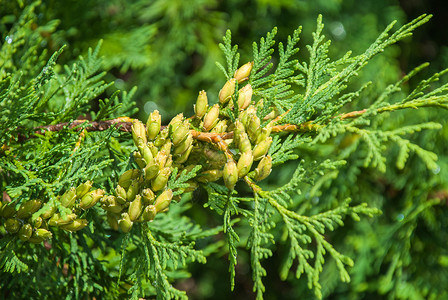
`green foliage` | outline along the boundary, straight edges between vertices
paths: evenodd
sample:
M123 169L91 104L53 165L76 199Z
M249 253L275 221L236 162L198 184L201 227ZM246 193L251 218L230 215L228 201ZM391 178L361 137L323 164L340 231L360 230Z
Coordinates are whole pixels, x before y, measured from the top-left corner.
M315 298L379 296L404 299L443 298L447 294L432 271L420 266L419 258L445 275L447 256L443 243L448 219L443 204L448 184L438 172L446 172L446 117L448 84L438 83L446 69L416 84L410 83L427 65L421 65L393 84L373 77L363 81L372 58L392 45L409 37L416 28L430 19L424 14L393 32L394 21L359 55L349 51L334 60L320 15L305 57L299 51L301 26L276 47L275 38L279 30L275 28L252 47L253 67L248 82L253 89L251 107L239 110L236 105L242 85L237 83L229 104L221 103L219 119L225 122L227 132L203 131L200 117L185 118L188 134L195 133L191 158L180 163L160 149L156 149L159 168L169 168L170 174L164 190L172 191L173 201L148 222L135 222L129 232L118 232L103 205L81 210L64 206L60 200L67 191L89 180L109 197L118 197L117 185L126 170L137 170L139 185L148 178L146 167L141 167L134 153L144 153L134 122L132 135L117 124L104 129L92 128L93 123L112 119L129 120L136 110L133 98L143 95L134 88L127 92L116 91L107 71L116 68L142 78L143 94L152 86L148 99L165 91L172 97L174 82L155 78L175 73L175 68L185 56L181 47L213 56L218 46L205 46L197 40L205 39L211 45L214 21L203 5L215 6L213 1L155 1L149 4L139 0L131 5L130 11L138 11L137 18L146 22L158 20L124 34L126 19L116 32L105 32L97 46L78 57L70 47L45 48L40 46L64 35L70 42L70 34L58 32L58 22L53 20L38 21L36 11L41 3L16 3L24 11L12 24L3 20L7 29L0 52L0 172L2 199L0 210L0 287L2 297L53 298L65 294L67 298L130 298L185 299L191 293L179 284L197 276L195 270L213 269L213 257L227 256L230 279L227 289L238 292L242 268L249 264L256 299L282 297L270 281L277 277L286 282L289 293L306 297L313 292ZM203 178L206 171L221 171L226 162L243 157L236 137L224 139L250 109L273 138L268 153L272 160L272 175L262 182L256 182L258 161L253 163L252 172L240 177L235 188L226 187L221 177L209 182ZM89 224L78 232L65 231L63 227L45 225L52 237L33 245L14 232L6 221L20 220L20 225L35 224L37 218L51 209L44 205L25 218L8 215L7 206L18 209L35 199L56 207L63 218L74 212ZM231 79L248 51L239 53L229 29L220 45L226 65L217 63L227 80ZM199 15L205 18L180 32L189 34L181 37L175 32ZM179 129L171 124L167 138L161 130L157 137L170 140ZM200 82L214 81L215 87L223 84L215 77L197 80L193 74L190 80ZM52 1L44 2L54 15L61 13ZM163 45L173 60L158 59ZM176 21L165 37L159 31L171 21ZM189 104L194 101L197 89L186 93ZM218 94L217 88L209 96L211 105ZM431 261L424 253L430 249L435 256ZM90 120L69 126L74 120ZM260 142L250 137L255 148ZM438 145L430 146L437 136ZM186 19L176 18L181 13Z

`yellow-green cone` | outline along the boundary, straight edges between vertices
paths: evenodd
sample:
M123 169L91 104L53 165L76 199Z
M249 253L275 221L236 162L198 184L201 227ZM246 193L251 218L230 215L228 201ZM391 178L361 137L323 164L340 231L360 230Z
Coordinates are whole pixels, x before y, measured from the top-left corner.
M177 146L175 148L173 152L174 155L179 155L183 153L192 145L193 141L193 137L190 133L186 136L188 137Z
M20 229L18 233L19 238L23 241L25 241L29 240L32 235L33 231L33 229L31 225L29 224L24 224Z
M63 206L68 208L72 208L77 198L76 193L76 189L74 186L67 191L60 197L60 201Z
M133 221L137 220L140 215L141 215L143 206L142 204L142 200L140 195L136 195L135 199L130 203L128 210L129 217L131 221Z
M8 218L4 224L5 229L11 234L13 234L19 231L20 227L21 227L21 223L18 219L14 218Z
M190 145L188 149L186 151L181 154L176 156L175 160L177 161L175 162L180 164L186 162L193 148L193 145Z
M161 193L157 198L154 205L156 209L157 213L161 212L168 208L172 199L173 195L173 193L171 189L168 189Z
M53 203L49 202L48 202L44 205L43 210L44 208L44 213L41 214L40 217L45 220L51 218L53 216L57 209L55 205Z
M238 99L238 106L239 110L243 110L247 108L250 105L252 97L253 92L252 88L250 84L248 84L241 89L240 88Z
M146 127L147 133L147 138L150 140L154 140L159 133L160 132L161 124L161 117L158 110L154 110L149 116L146 124L147 128Z
M150 188L145 188L141 193L142 198L143 202L145 205L149 205L152 204L155 198L155 196L153 192Z
M240 83L248 79L249 76L251 72L253 66L253 62L248 62L235 71L234 78Z
M169 177L171 173L171 168L163 168L158 175L152 180L151 185L153 191L158 191L163 189L166 185L168 181Z
M247 127L246 125L247 132L251 142L254 143L257 141L258 136L261 132L260 123L260 119L254 114L253 114L248 117Z
M233 190L235 185L238 180L238 171L236 163L231 159L229 159L226 163L223 170L223 176L224 182L227 188L231 190Z
M123 206L117 201L118 197L115 197L111 195L104 197L100 200L101 202L101 207L105 210L112 213L119 213L123 210Z
M100 189L98 189L91 192L90 192L83 196L79 204L79 206L80 208L85 210L90 208L94 206L102 197L104 194L104 190Z
M220 91L219 94L219 101L221 104L225 104L226 103L230 100L230 97L234 94L236 82L236 79L234 78L230 78L232 79L228 80Z
M119 185L117 185L116 189L115 187L115 192L117 196L117 201L121 204L125 204L127 202L126 197L127 197L125 189Z
M253 162L253 158L252 151L248 150L250 151L243 152L240 157L238 161L237 167L238 171L238 177L241 178L243 177L249 172Z
M132 169L125 172L119 177L118 184L124 188L124 189L128 189L131 184L135 179L139 178L140 174L140 170L138 169Z
M216 104L212 106L212 107L206 115L205 115L203 123L203 128L205 131L209 131L217 124L219 115L219 106L220 105Z
M255 170L255 174L254 178L256 181L260 181L268 177L271 172L272 168L272 160L271 156L267 155L268 156L263 157Z
M144 210L142 216L143 220L148 222L154 220L155 217L157 213L156 207L153 205L148 205Z
M48 224L51 226L60 226L72 223L77 217L77 216L75 213L67 214L63 217L58 213L56 213L49 219Z
M133 225L133 222L131 221L129 216L128 213L124 213L121 215L121 219L118 222L119 227L124 233L128 233L131 229Z
M81 199L90 189L92 186L92 182L90 181L86 181L86 182L79 185L76 189L76 195L77 199Z
M138 120L134 120L132 123L132 124L131 130L134 143L137 147L142 144L146 144L147 142L145 125L144 127L143 123Z
M28 218L41 207L42 202L40 200L34 199L35 200L30 200L24 203L22 203L17 212L16 217L20 219L24 219Z
M59 226L64 230L74 232L74 231L78 231L82 229L88 225L88 221L85 219L76 219L70 224Z
M129 202L133 201L136 195L138 194L140 185L138 181L134 180L130 186L129 187L126 194L126 200Z
M198 118L202 118L205 114L207 110L208 105L208 101L206 93L204 90L200 91L197 99L196 104L194 107L195 114Z
M180 143L187 138L187 136L189 133L190 132L189 123L188 121L184 121L177 126L177 128L173 130L171 137L174 146L176 146Z
M256 145L253 151L254 159L255 161L259 160L265 155L266 155L272 143L272 137L269 136L268 138L262 141Z

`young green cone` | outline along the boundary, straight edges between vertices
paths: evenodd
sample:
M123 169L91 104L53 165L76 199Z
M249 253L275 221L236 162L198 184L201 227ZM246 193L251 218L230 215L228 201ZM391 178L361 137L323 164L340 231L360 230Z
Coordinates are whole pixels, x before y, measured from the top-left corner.
M260 181L268 177L271 172L272 168L272 160L271 156L267 155L268 156L263 157L255 170L255 174L254 178L256 181Z
M243 110L247 108L250 105L252 97L253 92L252 88L250 84L248 84L241 89L240 88L238 99L238 106L239 110Z
M147 142L145 125L144 127L143 123L138 120L134 120L132 123L132 124L131 130L134 143L137 147L142 144L146 144Z
M205 114L208 106L208 101L206 93L204 90L200 91L197 99L196 104L194 107L195 114L198 118L202 118Z
M133 221L137 220L140 215L141 215L143 206L142 205L142 200L140 195L136 195L135 199L130 203L128 210L129 217L131 221Z
M157 210L155 206L153 205L148 205L144 210L142 216L143 220L148 222L154 220L155 217L157 213Z
M268 151L272 142L272 137L269 136L267 139L263 140L255 146L254 151L253 149L254 160L256 161L261 159Z
M5 229L11 234L13 234L19 231L20 227L21 227L21 223L18 219L14 218L10 218L6 220L4 224Z
M135 179L139 178L140 174L140 170L138 169L132 169L125 172L119 177L118 184L124 188L124 189L128 189L132 183Z
M76 189L76 195L77 199L81 199L90 189L92 186L92 182L90 181L86 181L86 182L79 185Z
M152 204L155 198L155 196L153 192L150 188L145 188L141 193L142 198L143 202L145 205L149 205Z
M165 209L169 207L171 201L173 196L173 193L171 189L168 189L161 193L157 198L154 205L156 209L157 213L164 211Z
M154 110L150 115L148 118L146 125L147 138L150 140L154 140L159 133L160 132L161 124L161 117L158 110Z
M219 101L221 104L225 104L226 103L230 100L230 97L234 94L236 82L236 79L234 78L230 78L232 79L228 80L220 91L219 94Z
M64 230L74 232L74 231L78 231L82 229L88 225L88 221L85 219L76 219L70 224L59 226Z
M124 233L128 233L131 229L133 225L133 222L131 221L129 216L128 213L123 213L121 214L121 218L118 222L119 227Z
M42 203L40 200L34 199L35 200L30 200L24 203L22 203L17 212L16 217L20 219L24 219L28 218L41 207Z
M85 210L94 206L103 196L105 192L101 189L98 189L91 192L90 192L83 196L79 204L79 206L80 208Z
M249 172L253 162L254 156L253 158L252 151L248 150L250 151L243 152L240 157L238 161L237 167L238 171L238 177L241 178L243 177Z
M217 124L219 115L219 106L220 105L216 104L212 106L212 107L206 115L205 115L203 123L203 127L204 131L209 131Z
M224 182L227 188L231 190L233 190L236 183L238 179L238 171L236 163L231 159L228 159L226 163L223 170L223 176Z
M235 71L234 78L240 83L248 79L249 76L251 72L253 66L253 62L248 62Z
M163 168L158 175L152 180L151 185L153 191L158 191L163 189L166 185L168 181L169 177L171 173L171 168Z
M76 193L76 189L74 186L67 191L60 197L60 201L63 206L68 208L72 208L77 198Z
M24 224L20 229L18 233L19 238L23 241L27 241L32 236L33 230L32 226L29 224Z
M101 203L101 207L105 210L112 213L120 213L123 209L123 208L122 204L124 204L124 203L120 204L117 199L120 197L115 197L111 195L108 196L104 197L100 200Z

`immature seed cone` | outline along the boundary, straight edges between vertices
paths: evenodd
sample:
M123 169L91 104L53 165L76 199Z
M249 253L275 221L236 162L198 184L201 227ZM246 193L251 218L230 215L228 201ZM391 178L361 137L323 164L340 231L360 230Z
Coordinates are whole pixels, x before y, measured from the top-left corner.
M4 224L5 229L11 234L18 232L21 226L21 224L19 220L15 218L8 218Z
M254 143L257 141L258 136L261 132L260 123L260 119L255 115L257 114L251 114L248 118L247 124L246 129L247 127L247 132L251 142Z
M101 202L101 207L105 210L112 213L120 213L123 209L123 205L118 202L119 197L115 197L111 195L104 197L100 200Z
M272 160L271 156L267 155L268 156L263 157L255 170L255 175L254 179L257 181L260 181L264 179L270 175L272 168Z
M268 138L262 141L256 145L253 151L254 159L256 161L261 159L268 151L272 142L272 137L268 137Z
M150 149L147 144L142 144L138 145L138 148L142 158L143 158L144 162L144 166L145 165L152 162L154 158L153 157L152 151Z
M74 186L67 191L60 197L60 201L63 206L68 208L72 208L77 198L76 195L76 189Z
M49 231L45 229L41 228L35 230L33 235L37 235L35 236L40 237L44 239L44 240L48 239L52 237L52 233Z
M223 176L224 182L227 188L231 190L233 190L236 183L238 179L238 171L236 163L231 159L229 159L226 163L223 170Z
M175 148L172 154L179 155L183 153L192 145L193 141L193 136L189 133L188 132L187 138L176 147Z
M160 170L159 164L155 159L152 163L147 165L144 169L144 177L146 181L148 181L156 177L158 174Z
M117 201L121 204L125 204L127 202L126 197L127 197L125 189L119 185L117 185L116 189L115 187L115 192L117 197Z
M22 203L17 212L16 217L20 219L24 219L28 218L35 212L40 209L42 203L40 200L34 199L35 200L30 200L24 203Z
M118 184L124 188L124 189L128 189L133 181L138 178L139 178L140 174L140 170L138 169L132 169L125 172L119 177Z
M243 132L243 133L239 135L238 143L238 147L240 151L240 152L244 152L251 151L252 147L248 136L247 133Z
M91 181L87 181L84 183L79 185L76 189L76 195L77 199L81 199L90 189L92 187L92 183Z
M161 170L159 174L152 180L151 185L153 191L158 191L163 189L166 185L168 181L169 177L171 173L171 168L168 167Z
M219 180L223 176L223 172L222 170L212 169L213 170L208 170L201 173L197 180L204 183L211 182Z
M153 205L148 205L144 210L142 216L143 220L148 222L154 220L155 217L157 213L156 207Z
M126 199L129 203L130 202L134 200L136 195L137 195L139 191L140 183L136 180L135 179L129 187L126 194Z
M83 196L79 204L79 206L80 208L85 210L90 208L94 206L103 196L105 192L101 189L98 189L91 192L90 192Z
M142 202L141 196L140 195L136 195L135 199L131 202L129 207L128 210L129 217L131 221L133 221L137 220L140 215L141 215L143 207Z
M74 232L74 231L78 231L82 229L88 225L88 221L85 219L76 219L70 224L59 226L64 230Z
M24 224L20 229L18 233L19 238L23 241L27 241L32 236L33 230L32 226L29 224Z
M211 132L220 133L224 133L226 130L228 126L227 124L227 120L219 120L216 125L211 131Z
M238 177L241 178L243 177L249 172L253 162L254 156L253 158L252 151L248 150L250 151L243 152L240 157L238 161L237 167L238 171Z
M251 72L253 66L253 62L248 62L235 71L234 78L240 83L248 79L249 76Z
M208 101L206 93L203 89L202 91L200 91L197 99L196 104L194 107L195 114L198 118L202 118L205 114L208 106Z
M134 159L137 164L141 170L142 169L145 168L146 164L147 166L146 162L141 155L139 151L134 151L133 154Z
M248 84L241 89L240 88L238 99L238 104L239 110L243 110L247 108L250 105L252 97L253 92L252 88L250 84Z
M129 216L128 213L123 213L121 214L121 218L118 222L119 227L124 233L128 233L131 229L133 225L133 222L131 221Z
M41 217L38 217L34 219L30 218L29 220L32 225L32 227L36 228L40 228L42 226L43 220Z
M150 188L145 188L141 193L142 198L143 202L145 205L149 205L153 203L155 198L155 196L153 192Z
M185 122L180 123L177 127L172 133L171 138L174 145L175 146L179 145L180 143L186 139L188 134L189 134L190 130L188 121L183 121Z
M57 213L56 213L49 219L48 224L51 226L60 226L69 224L73 222L77 217L77 216L75 213L67 214L63 217L61 214Z
M138 148L140 144L145 144L147 143L146 130L145 125L144 127L143 123L138 120L133 120L131 130L134 143Z
M217 124L219 115L219 106L220 105L216 104L212 106L212 107L206 115L205 115L203 123L203 127L204 131L209 131Z
M150 140L154 140L159 133L160 132L161 124L161 116L158 110L154 110L150 115L148 118L146 125L147 126L146 130L147 134L147 138Z
M186 162L193 148L193 145L190 145L188 149L183 153L177 156L176 157L176 163L180 163L179 164Z
M172 199L173 195L173 193L171 189L168 189L161 193L157 198L154 205L156 209L157 213L161 212L168 208Z
M263 141L267 139L270 135L272 130L272 124L270 123L263 128L262 128L260 133L257 138L256 143L257 144L258 144Z
M11 203L6 202L4 203L3 204L2 208L0 211L0 216L5 218L9 218L14 216L16 213L15 205Z
M236 82L236 79L234 78L230 78L232 79L228 80L220 91L219 94L219 101L221 104L225 104L226 103L230 100L230 97L234 94Z
M49 202L48 202L43 206L44 211L40 216L41 218L45 220L51 218L53 216L57 209L55 205L53 203Z

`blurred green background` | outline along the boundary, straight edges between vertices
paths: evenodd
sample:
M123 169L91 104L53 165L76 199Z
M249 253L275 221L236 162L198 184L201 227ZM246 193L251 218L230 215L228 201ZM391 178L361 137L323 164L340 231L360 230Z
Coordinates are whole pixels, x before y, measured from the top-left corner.
M108 80L116 82L107 97L117 89L129 90L134 86L139 86L135 97L139 110L137 117L144 121L153 109L161 111L164 123L180 111L189 116L198 93L202 88L208 92L210 102L217 102L217 93L226 79L215 65L215 61L224 62L218 45L227 29L231 30L234 43L239 45L242 63L251 60L252 42L257 41L275 26L278 27L277 41L285 41L296 27L303 25L301 60L307 57L306 44L310 43L318 14L323 14L326 36L333 41L331 56L337 58L350 49L357 55L370 45L387 25L394 20L398 21L397 27L425 12L434 14L433 20L415 32L414 37L388 49L384 54L374 59L351 85L352 89L370 80L374 83L373 96L423 62L429 61L432 65L419 75L421 79L448 66L448 5L446 1L404 0L400 1L384 0L319 0L315 1L283 0L232 0L226 1L204 0L164 0L142 1L106 0L77 0L43 1L38 10L38 26L55 19L60 21L55 32L41 33L46 39L41 45L51 54L64 45L68 46L59 59L59 64L68 63L103 39L101 51ZM338 183L353 184L345 193L352 196L355 201L365 201L382 209L385 214L376 220L355 225L349 222L330 237L336 248L354 258L356 266L351 271L352 282L346 285L339 282L332 266L325 269L321 279L324 295L329 299L373 299L386 298L421 299L435 295L446 295L448 258L446 249L448 216L446 205L437 206L437 210L410 221L411 235L399 240L410 228L397 226L407 208L412 210L412 203L448 190L448 156L447 112L432 110L422 113L420 117L441 122L445 127L439 132L415 134L420 145L439 154L440 168L437 172L430 172L416 159L412 160L409 167L399 172L392 165L389 173L381 176L371 170L358 175L346 169L347 177L332 183L319 197L329 202L334 196L333 189ZM206 266L193 265L191 278L178 282L176 287L186 290L191 299L253 299L252 282L247 253L241 251L237 268L236 291L231 294L228 278L228 262L225 255L210 257ZM266 260L266 299L307 299L313 295L306 287L306 280L297 281L291 277L285 282L280 281L278 274L282 251L280 245L276 256ZM6 34L27 1L8 1L1 2L2 40L7 38ZM397 260L407 262L406 274L394 274L390 267ZM287 167L272 176L281 180L290 175ZM198 220L210 218L193 209L189 213ZM393 122L405 122L405 114ZM399 285L396 281L403 279L409 285ZM448 193L440 196L446 202ZM410 257L402 259L403 252ZM272 178L269 184L276 185ZM361 101L372 101L367 97Z

